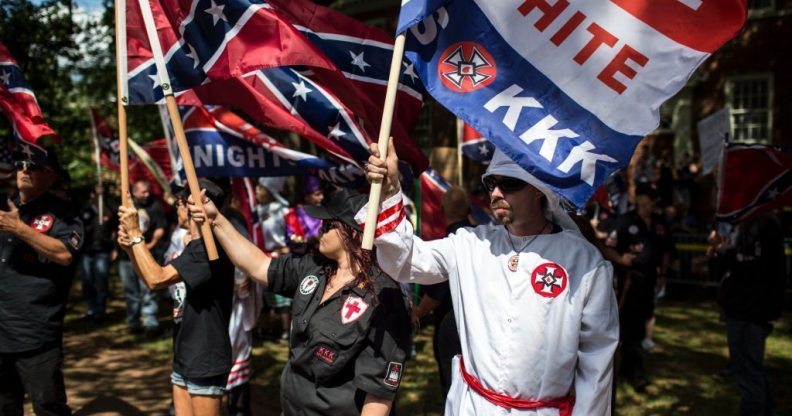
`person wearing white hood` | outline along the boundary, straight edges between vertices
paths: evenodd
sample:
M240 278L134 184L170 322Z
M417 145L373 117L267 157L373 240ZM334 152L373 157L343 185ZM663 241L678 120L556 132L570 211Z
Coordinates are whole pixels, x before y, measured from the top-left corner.
M557 195L500 151L496 152L482 180L490 195L493 212L500 223L461 229L443 240L423 241L415 235L411 224L401 214L402 197L399 186L396 154L391 141L386 161L380 160L376 143L372 147L366 175L370 181L383 180L383 199L378 220L375 244L379 266L396 281L431 285L448 279L463 353L455 359L452 385L446 401L445 416L490 415L537 415L541 416L606 415L611 414L611 389L613 378L613 358L619 337L618 308L612 284L612 266L580 234L575 224L561 207ZM355 218L360 222L365 221L365 206Z

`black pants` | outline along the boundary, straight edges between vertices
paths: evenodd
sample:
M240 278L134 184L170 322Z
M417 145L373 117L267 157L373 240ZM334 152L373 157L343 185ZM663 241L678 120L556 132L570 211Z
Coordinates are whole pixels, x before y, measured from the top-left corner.
M770 415L774 404L771 390L766 372L763 364L766 339L772 330L772 325L768 323L759 323L727 318L727 336L730 359L730 365L739 387L741 396L740 411L740 416L761 416Z
M647 376L644 362L646 353L641 344L646 334L646 320L650 318L654 311L654 290L657 276L631 271L625 280L629 279L629 285L626 289L625 301L620 313L621 344L621 371L627 381L634 385L643 383L647 380Z
M250 398L250 383L245 383L228 390L228 411L230 416L247 416L251 415Z
M23 399L26 391L31 401L36 416L56 416L71 415L71 411L67 404L63 375L61 369L63 358L61 347L57 347L21 353L0 353L0 416L23 416Z
M438 364L440 378L443 391L443 399L445 400L451 385L453 369L452 368L452 361L454 356L461 354L461 344L457 330L454 311L450 310L443 318L435 330L433 342L434 346L435 358Z

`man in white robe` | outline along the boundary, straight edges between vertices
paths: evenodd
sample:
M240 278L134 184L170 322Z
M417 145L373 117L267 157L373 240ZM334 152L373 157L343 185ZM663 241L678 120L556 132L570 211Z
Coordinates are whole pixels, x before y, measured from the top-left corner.
M581 235L569 216L562 210L554 193L500 151L496 153L483 179L490 193L493 212L501 224L462 229L444 239L426 242L415 236L411 224L404 219L395 153L391 143L387 161L380 161L377 147L373 144L367 172L369 180L383 180L383 201L378 219L376 243L379 266L395 280L423 284L434 284L448 279L462 347L462 355L455 360L452 386L447 399L446 416L490 415L610 415L613 359L619 336L617 304L612 285L612 266ZM365 221L365 207L357 216L359 222Z

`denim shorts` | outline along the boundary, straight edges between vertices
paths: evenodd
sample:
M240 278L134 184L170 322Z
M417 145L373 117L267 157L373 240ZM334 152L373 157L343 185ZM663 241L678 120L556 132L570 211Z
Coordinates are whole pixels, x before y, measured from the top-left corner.
M174 385L186 388L189 394L194 395L217 396L224 394L228 376L224 375L198 378L186 378L174 371L171 373L171 381Z

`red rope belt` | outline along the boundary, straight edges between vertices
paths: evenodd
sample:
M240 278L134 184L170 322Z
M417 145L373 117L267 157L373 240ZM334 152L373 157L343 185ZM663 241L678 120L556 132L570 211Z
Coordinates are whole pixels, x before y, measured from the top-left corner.
M509 409L528 410L532 410L542 408L558 408L560 416L571 416L573 407L575 402L575 396L569 395L564 397L545 400L529 400L514 398L497 393L482 386L478 379L477 379L466 371L462 357L460 355L460 368L463 378L469 387L479 395L497 406Z

